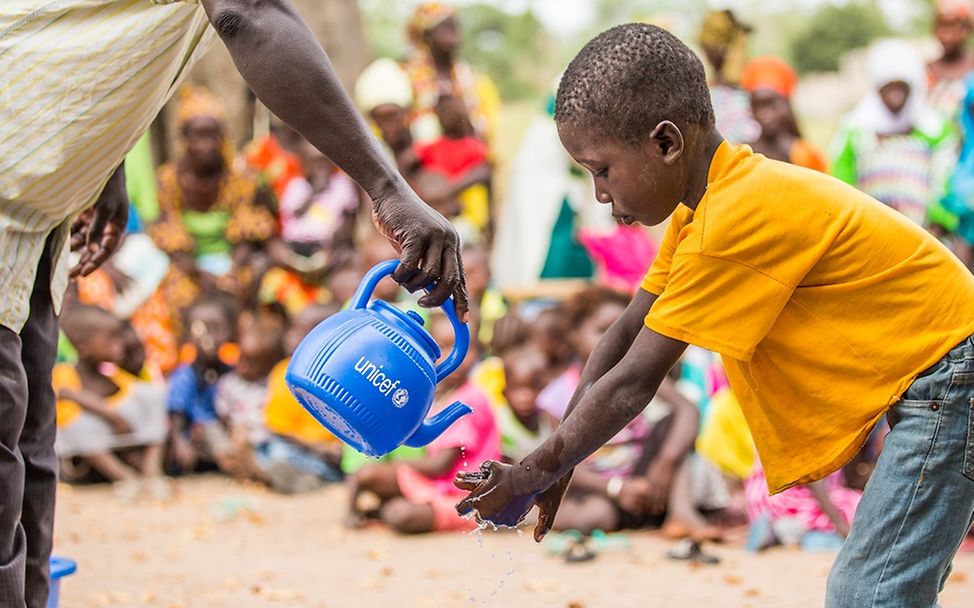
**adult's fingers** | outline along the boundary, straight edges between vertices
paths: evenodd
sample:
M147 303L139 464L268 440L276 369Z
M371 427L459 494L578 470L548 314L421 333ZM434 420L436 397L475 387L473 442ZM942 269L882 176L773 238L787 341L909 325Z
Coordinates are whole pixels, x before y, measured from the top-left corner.
M440 281L443 252L443 245L440 239L434 238L426 245L423 255L419 270L413 278L404 285L411 293L424 288L432 283Z
M462 259L459 252L457 254L457 271L458 277L453 288L453 296L456 308L457 316L464 322L469 322L469 310L468 295L465 276Z
M431 291L419 299L419 305L426 307L433 307L441 305L452 293L457 274L457 261L456 254L452 251L442 251L441 256L443 261L440 270L443 274L438 277L437 283Z
M392 278L402 286L413 279L419 271L419 267L420 261L424 252L423 243L414 239L406 242L402 244L402 250L400 258L400 264L392 274Z
M82 267L80 272L82 276L88 276L108 260L117 249L121 241L122 236L113 226L109 225L105 229L99 241L93 247L90 243L87 251L91 252L90 257Z

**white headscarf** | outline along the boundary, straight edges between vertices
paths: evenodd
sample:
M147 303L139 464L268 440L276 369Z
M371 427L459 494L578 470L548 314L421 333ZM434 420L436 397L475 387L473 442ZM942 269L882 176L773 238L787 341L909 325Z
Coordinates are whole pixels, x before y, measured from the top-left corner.
M360 75L355 83L354 92L356 103L361 111L367 114L381 105L392 104L405 108L410 108L413 104L413 92L410 78L397 62L388 58L380 58L371 63Z
M926 69L921 57L909 43L901 40L885 40L874 45L868 55L868 73L873 88L857 105L849 117L855 126L878 135L906 132L916 129L933 138L943 129L942 119L927 104ZM909 96L903 109L894 115L882 101L879 91L883 86L896 81L906 82L910 88Z

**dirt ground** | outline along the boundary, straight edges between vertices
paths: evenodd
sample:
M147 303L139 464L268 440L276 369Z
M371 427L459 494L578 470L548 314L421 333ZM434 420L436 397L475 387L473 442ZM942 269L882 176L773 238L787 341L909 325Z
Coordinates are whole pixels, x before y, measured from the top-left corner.
M650 532L629 534L630 548L612 548L586 564L568 564L534 543L527 534L485 532L481 535L452 533L405 539L379 529L347 532L341 524L345 498L344 488L334 487L299 497L278 497L257 486L241 485L215 476L178 481L179 496L169 504L120 503L106 487L60 487L54 553L78 560L79 572L63 581L61 607L156 606L163 608L284 606L324 608L412 608L468 606L590 608L630 606L677 607L821 607L826 577L833 554L775 550L757 556L732 545L712 549L723 560L719 566L692 566L664 558L670 543ZM974 593L974 553L960 554L941 600L945 608L969 606Z

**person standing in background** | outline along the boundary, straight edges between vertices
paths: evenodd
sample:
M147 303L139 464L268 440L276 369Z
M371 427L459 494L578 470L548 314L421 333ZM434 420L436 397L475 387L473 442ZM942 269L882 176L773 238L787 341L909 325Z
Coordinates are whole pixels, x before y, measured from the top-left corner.
M969 0L937 0L934 11L934 34L942 48L941 56L927 65L927 74L929 90L929 105L940 113L947 119L952 120L956 118L965 93L964 78L969 71L974 70L974 53L968 46L974 25L974 10Z
M952 128L939 114L927 105L924 66L918 54L909 43L899 40L887 40L877 44L869 51L868 70L872 88L842 122L833 141L832 175L859 189L905 215L918 224L926 225L929 208L940 198L954 153Z
M702 24L699 39L705 57L710 66L710 85L711 99L715 114L717 130L731 143L751 143L760 135L760 128L751 115L749 96L739 87L741 74L746 60L748 41L751 27L738 21L731 10L709 11Z
M752 144L753 150L770 158L802 166L827 173L828 163L824 153L813 144L803 139L791 103L791 98L798 81L797 75L787 63L775 57L758 57L749 62L742 75L742 88L750 94L752 114L761 128L761 134Z
M494 83L486 76L476 73L468 63L459 58L461 42L460 27L455 8L437 1L419 5L408 24L407 35L414 48L411 56L403 65L412 82L414 99L413 132L419 142L426 142L439 136L442 132L434 109L441 96L452 95L463 100L476 136L491 146L497 130L500 107L500 99Z

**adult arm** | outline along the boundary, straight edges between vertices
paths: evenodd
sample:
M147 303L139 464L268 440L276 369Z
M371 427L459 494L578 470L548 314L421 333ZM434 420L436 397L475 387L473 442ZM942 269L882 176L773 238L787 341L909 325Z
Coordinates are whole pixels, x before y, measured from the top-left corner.
M228 49L238 70L259 99L275 114L299 132L354 180L363 187L373 201L373 217L379 229L402 250L401 263L393 277L413 292L436 280L438 286L419 300L425 306L437 306L453 294L459 314L467 314L467 298L459 248L459 237L448 221L420 200L392 165L344 90L327 56L289 0L202 0L208 17Z

